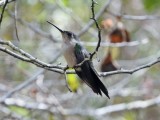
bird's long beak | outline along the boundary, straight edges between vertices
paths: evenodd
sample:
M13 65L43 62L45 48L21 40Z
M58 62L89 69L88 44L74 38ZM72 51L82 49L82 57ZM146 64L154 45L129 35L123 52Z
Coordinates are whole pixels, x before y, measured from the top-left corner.
M62 33L65 31L62 30L52 23L48 21L47 22L56 28Z

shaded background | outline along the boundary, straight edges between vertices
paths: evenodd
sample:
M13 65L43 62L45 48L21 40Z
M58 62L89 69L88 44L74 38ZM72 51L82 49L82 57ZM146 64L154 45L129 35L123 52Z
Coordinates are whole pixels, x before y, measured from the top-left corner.
M159 95L160 81L160 76L159 71L160 67L159 63L147 69L143 69L131 75L123 74L119 74L105 77L101 77L102 81L108 89L111 97L110 101L106 96L101 97L94 94L90 88L84 84L74 75L68 76L70 86L75 92L69 92L65 85L64 75L48 71L44 71L36 66L19 60L0 51L0 96L6 95L7 92L13 90L18 85L20 85L33 78L35 80L21 90L17 91L7 99L5 105L1 102L0 119L7 120L12 120L16 119L25 120L68 120L72 119L77 120L117 120L160 120L160 113L159 106L160 100L155 98ZM16 0L7 4L0 30L0 38L6 41L10 41L20 48L37 58L47 63L49 63L57 54L60 51L62 38L60 32L46 22L46 20L52 21L56 25L62 29L75 32L77 35L88 23L92 15L91 12L91 0L20 0ZM122 17L121 21L130 34L131 42L136 41L141 41L137 45L121 47L111 47L105 46L101 47L98 53L99 63L96 57L93 61L95 66L98 71L100 70L100 65L108 50L108 48L112 49L112 53L114 57L113 62L118 64L119 68L130 69L146 64L158 58L160 54L159 50L160 40L159 41L160 22L158 18L159 14L160 0L136 0L132 1L128 0L111 0L111 1L108 7L98 20L98 22L101 26L103 20L112 19L115 23L116 19L116 15L129 15L128 18ZM94 24L88 31L80 35L81 40L84 42L97 42L97 30ZM108 1L104 0L98 0L95 9L96 14ZM102 29L102 41L109 41L108 38L109 30ZM66 65L65 59L61 56L53 63L56 64ZM86 49L91 53L95 49L96 45L85 44ZM140 19L141 17L145 17L146 14L150 16L154 19ZM15 12L17 11L16 22L14 18ZM144 104L136 101L145 101L146 105ZM17 38L15 26L17 28L18 38ZM132 16L142 16L133 18L132 20ZM154 101L146 101L150 99ZM137 107L141 105L144 107Z

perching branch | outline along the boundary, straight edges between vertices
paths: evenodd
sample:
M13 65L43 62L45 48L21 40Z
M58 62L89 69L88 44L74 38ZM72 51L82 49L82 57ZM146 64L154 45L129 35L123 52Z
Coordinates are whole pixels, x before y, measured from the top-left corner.
M64 69L65 71L66 66L56 65L49 64L41 61L32 56L28 53L17 47L12 44L11 42L7 41L0 40L0 44L9 46L11 48L15 51L21 54L21 55L18 54L4 47L1 47L0 45L0 51L2 51L20 60L31 63L41 68L51 71L56 72L62 74L64 74ZM99 75L103 77L110 76L108 75L121 74L133 74L135 72L145 68L148 68L154 65L155 64L160 62L160 57L156 57L158 58L153 61L145 65L143 65L139 67L133 68L135 69L127 70L121 69L116 71L110 72L99 72ZM71 72L69 69L66 73L69 74L74 73L76 72L72 70ZM80 64L78 66L82 64L80 62ZM63 51L62 49L61 54Z
M120 68L122 69L114 71L108 72L98 72L99 76L102 77L106 77L111 75L120 74L132 74L138 71L143 69L148 68L160 62L160 57L157 57L155 60L150 62L150 63L137 67L133 69L128 70L126 69ZM74 74L75 72L71 70L69 70L68 69L67 74Z
M0 45L0 51L2 51L20 60L31 63L41 68L43 68L47 70L59 73L63 74L64 73L63 70L62 66L57 66L57 68L53 67L56 65L53 66L49 64L42 62L39 60L35 58L35 59L30 58L26 58L20 55L15 53L8 49L4 47L1 47Z
M100 76L104 76L102 77L116 74L122 74L120 73L127 74L132 74L138 71L143 69L148 68L160 62L160 57L156 57L158 58L153 61L149 63L135 68L130 70L126 70L122 69L116 71L110 72L108 72L100 73Z
M17 47L9 41L6 41L0 40L0 44L2 45L6 45L8 46L13 50L21 54L21 55L15 53L6 48L2 47L1 46L1 51L5 52L13 56L14 57L15 57L22 60L23 61L29 62L34 64L39 67L45 68L46 69L50 69L52 72L51 68L62 69L66 68L63 66L54 65L48 64L34 57L28 53ZM60 51L62 52L65 50Z

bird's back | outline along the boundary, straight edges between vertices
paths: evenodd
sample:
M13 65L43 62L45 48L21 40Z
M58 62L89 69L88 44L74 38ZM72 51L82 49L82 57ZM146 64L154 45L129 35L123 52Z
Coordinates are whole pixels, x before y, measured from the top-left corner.
M101 90L109 99L108 91L102 82L101 82L94 69L93 66L92 62L89 60L90 61L85 61L80 67L76 68L75 69L76 72L79 77L90 87L91 87L94 92L98 94L102 95ZM81 45L77 44L75 47L75 54L77 62L77 64L82 63L80 62L84 61L85 58L88 58L88 54L84 51L86 51Z

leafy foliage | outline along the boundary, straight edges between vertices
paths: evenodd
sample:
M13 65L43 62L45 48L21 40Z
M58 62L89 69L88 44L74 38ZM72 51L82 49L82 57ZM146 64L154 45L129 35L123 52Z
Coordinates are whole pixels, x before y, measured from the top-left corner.
M146 10L152 12L150 11L158 10L156 9L160 8L160 0L143 0L144 6Z

